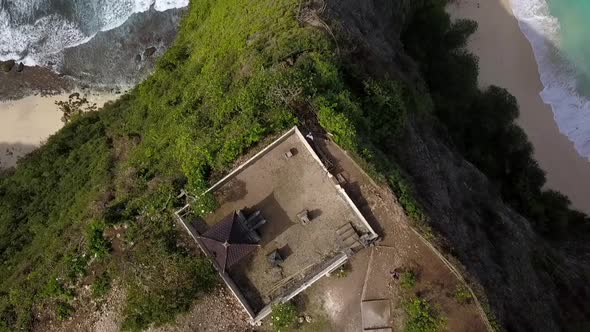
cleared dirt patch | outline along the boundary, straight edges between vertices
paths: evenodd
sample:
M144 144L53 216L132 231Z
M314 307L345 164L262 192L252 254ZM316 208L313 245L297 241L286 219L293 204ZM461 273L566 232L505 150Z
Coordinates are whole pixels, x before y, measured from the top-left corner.
M317 315L326 315L330 322L329 331L357 331L361 330L360 305L361 300L380 299L390 299L392 303L392 325L394 330L403 330L406 318L403 308L404 301L415 296L419 296L428 300L433 306L440 316L445 318L447 331L486 331L486 325L475 304L468 299L461 301L457 299L456 292L461 286L460 281L432 250L413 232L403 211L391 191L374 183L339 147L329 141L323 141L323 147L335 165L335 172L343 175L347 181L345 188L350 196L370 223L377 223L383 239L377 247L366 250L356 255L351 261L351 272L344 278L331 277L320 281L307 291L306 310ZM397 279L392 276L394 271L412 271L416 278L415 284L407 290L401 287L399 274Z

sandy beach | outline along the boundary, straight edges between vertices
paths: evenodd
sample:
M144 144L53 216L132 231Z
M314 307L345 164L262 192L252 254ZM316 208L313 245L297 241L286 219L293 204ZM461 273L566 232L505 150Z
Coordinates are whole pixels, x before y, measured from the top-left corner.
M539 94L543 88L531 45L521 31L511 9L509 0L459 0L449 6L448 10L453 18L468 18L479 22L479 29L470 39L468 48L478 56L480 71L479 81L481 88L494 84L505 88L517 98L520 106L520 116L518 123L524 129L535 149L535 157L546 174L548 188L560 191L569 197L574 208L590 214L590 161L578 155L569 139L560 133L554 119L550 106L544 103Z
M69 93L52 96L31 96L17 100L0 102L0 168L5 168L15 166L18 159L19 158L35 149L45 142L48 137L58 131L64 124L61 120L62 114L54 103L57 101L64 101L68 100ZM86 97L90 102L96 103L99 108L107 101L116 99L119 95L102 93L104 94L91 94Z

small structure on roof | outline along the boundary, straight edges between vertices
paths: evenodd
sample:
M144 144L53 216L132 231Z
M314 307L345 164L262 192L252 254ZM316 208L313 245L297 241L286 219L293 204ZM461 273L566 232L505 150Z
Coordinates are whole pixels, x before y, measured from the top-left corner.
M256 231L256 229L266 222L261 217L258 211L248 218L246 218L242 211L238 210L230 214L221 220L199 237L209 254L216 262L220 270L224 272L254 251L259 247L256 243L260 242L260 238Z
M284 262L284 258L281 255L278 250L274 250L269 254L267 256L268 261L272 267L277 267L282 263Z

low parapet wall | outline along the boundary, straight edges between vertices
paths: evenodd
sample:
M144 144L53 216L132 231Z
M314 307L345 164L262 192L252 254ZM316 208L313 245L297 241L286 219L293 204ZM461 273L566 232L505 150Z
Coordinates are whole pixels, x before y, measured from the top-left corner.
M253 310L244 296L230 276L222 270L215 260L211 260L218 273L224 282L247 313L250 319L254 321L255 315ZM206 247L202 242L196 230L190 225L180 216L180 213L190 207L187 205L175 213L177 219L194 240L197 244L203 253L205 253L208 257L212 257L211 256Z
M377 239L378 235L373 229L343 188L339 184L335 184L336 189L340 195L347 203L351 208L357 217L367 229L371 235L370 240ZM319 157L307 140L298 129L299 128L295 127L291 130L299 137L303 144L316 161L319 163L322 168L331 180L334 176L329 171ZM336 183L336 181L333 182Z
M254 317L253 321L258 322L268 316L272 311L272 306L278 304L287 302L302 292L313 284L321 278L332 272L344 264L348 260L348 256L344 253L340 253L329 261L325 263L325 267L319 272L310 276L302 281L300 285L280 297L276 299L271 303L266 306Z
M292 134L299 131L296 126L295 126L263 149L245 162L239 166L216 183L204 193L209 193L214 191L220 187L237 174L265 155L269 150L271 150L282 143L284 141Z
M321 265L319 272L309 274L297 284L267 305L260 312L255 313L245 297L230 276L221 269L215 261L212 261L216 269L224 282L228 287L250 317L252 323L256 323L262 320L272 312L272 305L286 302L305 290L322 277L333 271L345 263L348 259L347 253L341 252ZM297 127L293 127L259 152L224 177L205 192L208 193L215 191L226 183L232 178L261 158L268 152L283 142L292 135L296 135L311 155L318 163L329 178L334 180L334 176L331 174L307 140L302 134ZM335 181L333 181L338 193L350 207L368 232L370 240L377 238L378 236L343 188ZM183 220L180 214L191 207L188 204L174 213L181 224L187 231L206 255L210 256L210 254L202 242L197 231L193 227Z

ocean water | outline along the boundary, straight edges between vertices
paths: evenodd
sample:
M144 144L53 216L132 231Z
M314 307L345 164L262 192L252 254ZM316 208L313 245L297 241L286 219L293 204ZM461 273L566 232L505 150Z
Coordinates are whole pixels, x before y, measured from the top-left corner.
M0 60L14 59L23 62L28 65L46 65L56 59L55 55L65 49L86 43L94 37L98 32L110 30L120 26L134 14L149 11L152 7L157 11L165 11L169 9L186 7L189 0L68 0L64 1L46 0L1 0L0 5Z
M544 89L541 93L541 97L546 103L551 105L555 119L560 131L572 141L578 153L582 156L590 159L590 0L511 0L512 9L519 23L521 29L531 44L535 55Z

